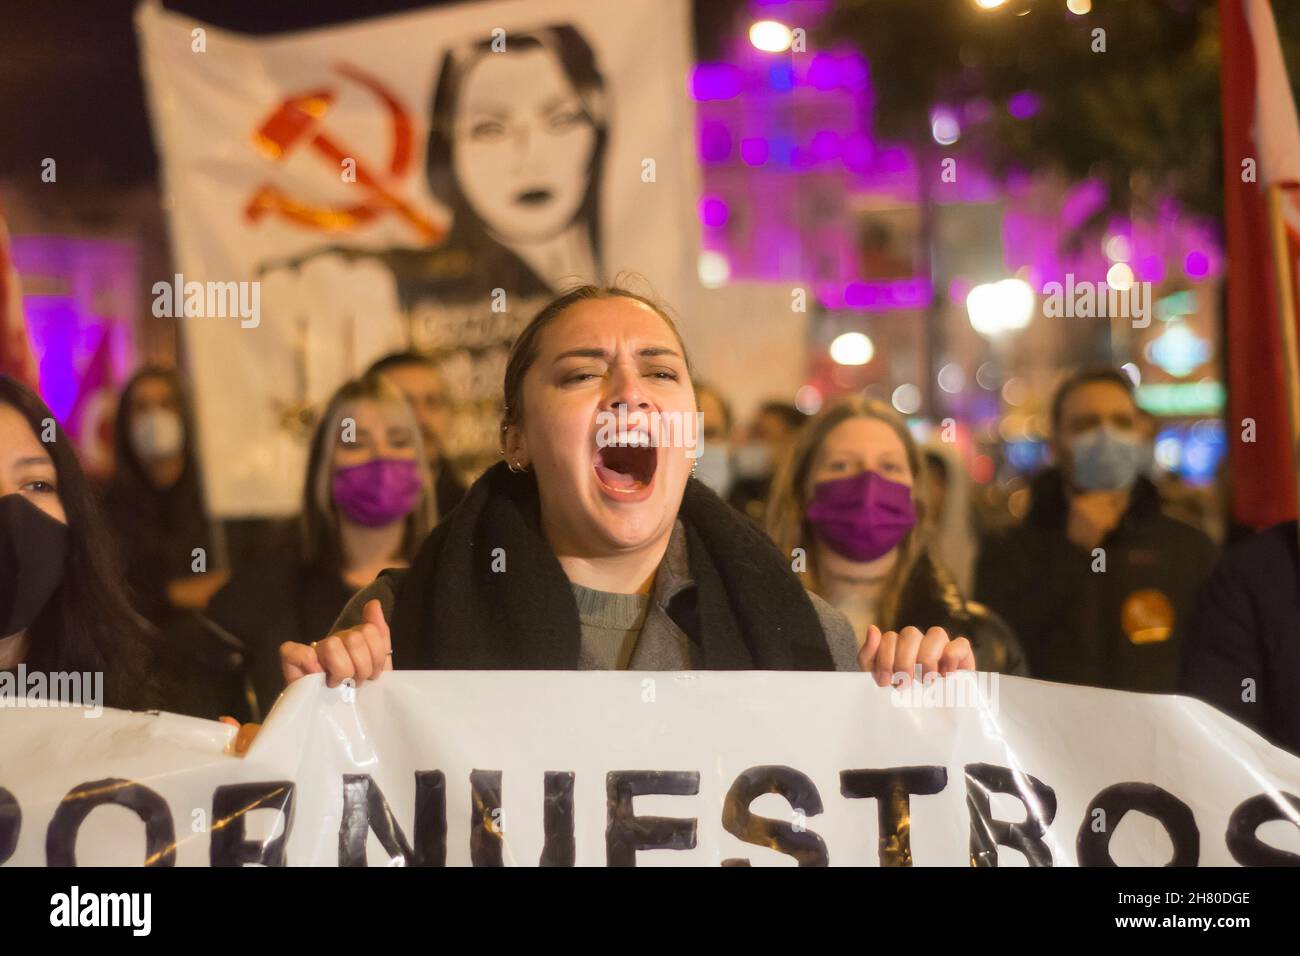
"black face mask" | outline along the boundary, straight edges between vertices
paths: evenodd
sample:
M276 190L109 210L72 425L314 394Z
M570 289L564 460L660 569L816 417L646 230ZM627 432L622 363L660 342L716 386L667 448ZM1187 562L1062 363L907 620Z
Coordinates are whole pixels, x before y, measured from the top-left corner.
M62 581L68 546L68 526L51 517L19 493L0 496L0 639L28 628Z

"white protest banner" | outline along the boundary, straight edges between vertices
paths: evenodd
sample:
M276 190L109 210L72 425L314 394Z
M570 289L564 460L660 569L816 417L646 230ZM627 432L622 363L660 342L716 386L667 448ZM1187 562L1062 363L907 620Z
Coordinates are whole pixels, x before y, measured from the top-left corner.
M146 2L136 14L142 60L165 187L177 273L153 285L155 315L177 317L195 387L201 453L210 506L219 517L287 514L297 510L313 412L339 384L385 352L412 348L434 354L456 406L445 453L469 467L493 459L507 345L543 302L574 281L602 281L635 271L685 316L693 315L698 230L693 105L687 93L691 30L687 0L549 1L501 0L448 6L275 37L250 37L220 30Z
M109 711L91 720L75 709L12 709L0 714L0 863L15 865L578 865L1161 865L1298 864L1300 858L1300 761L1199 701L964 674L909 693L877 688L866 675L765 673L395 672L361 688L327 689L319 676L299 681L283 696L245 759L222 754L230 727L190 718Z

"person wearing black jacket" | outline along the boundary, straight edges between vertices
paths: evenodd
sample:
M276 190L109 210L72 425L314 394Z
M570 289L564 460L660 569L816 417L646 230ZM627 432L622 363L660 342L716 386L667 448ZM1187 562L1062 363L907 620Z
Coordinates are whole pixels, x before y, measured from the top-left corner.
M1202 591L1188 641L1181 682L1181 690L1214 705L1262 734L1274 743L1300 755L1300 693L1295 689L1300 678L1300 547L1297 542L1297 523L1291 520L1245 538L1229 550Z
M1058 464L1038 475L1031 484L1031 507L1022 524L985 540L977 563L975 595L1006 618L1024 643L1033 675L1047 680L1135 691L1176 692L1183 645L1192 618L1196 591L1209 575L1216 548L1204 533L1162 513L1158 489L1140 473L1144 451L1137 433L1137 410L1128 378L1119 372L1107 369L1076 374L1059 387L1052 404L1053 448Z
M341 386L332 396L317 425L308 462L302 510L294 534L279 542L267 541L259 560L240 570L214 598L207 611L210 620L245 645L250 659L251 682L260 713L268 712L283 687L279 664L279 646L286 641L310 643L324 637L352 595L371 581L381 569L405 564L416 553L434 523L433 491L415 415L399 388L384 375L370 374ZM238 715L244 719L258 715L247 709Z

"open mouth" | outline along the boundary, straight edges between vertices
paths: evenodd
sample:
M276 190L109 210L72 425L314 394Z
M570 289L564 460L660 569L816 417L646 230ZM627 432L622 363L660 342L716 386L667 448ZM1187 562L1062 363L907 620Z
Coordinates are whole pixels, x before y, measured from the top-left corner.
M594 469L601 484L609 491L619 495L633 495L648 489L651 484L657 467L658 449L649 445L608 445L597 449L594 460Z
M533 189L518 194L516 198L516 202L522 205L533 206L544 204L550 201L553 195L551 191L546 189Z

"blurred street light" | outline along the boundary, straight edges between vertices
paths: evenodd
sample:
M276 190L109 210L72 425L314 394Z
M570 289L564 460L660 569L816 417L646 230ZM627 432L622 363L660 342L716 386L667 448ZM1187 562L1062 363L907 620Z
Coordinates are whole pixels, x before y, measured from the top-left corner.
M753 23L749 31L749 37L752 45L761 51L775 53L783 52L790 47L793 38L791 29L778 21L768 20L764 20Z
M868 364L874 355L874 346L870 339L864 334L859 332L847 332L836 337L832 342L829 349L831 358L839 365L850 366L860 366Z
M956 142L960 137L961 130L960 125L954 113L946 109L935 109L931 115L931 130L933 139L940 145L950 145Z
M1021 279L1009 278L997 282L978 285L971 290L966 301L969 318L972 328L980 334L991 338L1005 332L1023 329L1028 325L1032 317L1035 301L1033 289Z
M1134 275L1130 266L1124 262L1116 262L1107 270L1106 282L1111 288L1122 292L1127 291L1133 286Z

